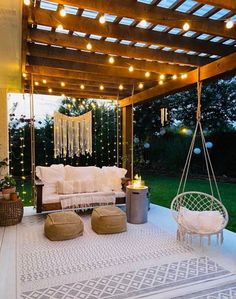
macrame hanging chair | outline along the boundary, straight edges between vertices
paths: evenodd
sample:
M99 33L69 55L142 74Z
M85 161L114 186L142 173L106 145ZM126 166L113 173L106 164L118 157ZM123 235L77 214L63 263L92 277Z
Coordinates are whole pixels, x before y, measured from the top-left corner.
M226 226L228 222L228 214L226 209L222 203L220 194L207 147L201 123L201 96L202 82L198 81L197 85L198 97L198 101L196 119L196 125L181 178L176 197L172 201L171 206L172 214L178 225L177 232L177 240L181 241L192 242L193 236L199 236L201 245L203 237L207 237L209 246L211 243L211 236L216 235L218 244L222 244L223 240L223 230ZM195 191L191 191L185 192L185 189L195 143L198 132L201 140L204 158L211 194ZM218 200L214 194L214 190L218 198Z

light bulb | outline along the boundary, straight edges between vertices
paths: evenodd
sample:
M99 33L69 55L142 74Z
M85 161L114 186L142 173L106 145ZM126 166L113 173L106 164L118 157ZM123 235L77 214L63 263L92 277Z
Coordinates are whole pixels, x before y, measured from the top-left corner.
M185 22L187 23L184 23L183 28L184 31L188 31L190 28L190 27L189 23Z
M122 84L119 85L119 90L123 90L124 88Z
M24 72L22 76L25 78L26 78L27 74L25 73Z
M146 78L150 77L150 72L146 72L145 75L145 77L148 77Z
M52 89L50 87L48 90L49 93L52 93Z
M159 85L163 85L164 82L161 80L159 81Z
M99 21L101 24L104 24L106 21L104 16L100 16Z
M227 20L226 23L226 28L229 29L233 28L234 24L235 23L231 20Z
M63 25L61 24L60 23L57 27L58 30L63 30Z
M42 80L43 84L46 84L48 82L46 81L48 80L44 79Z
M181 77L181 79L186 79L187 78L187 74L182 74Z
M80 86L81 89L84 89L85 87L82 83Z
M86 46L87 49L90 50L92 49L92 47L91 43L88 43Z
M36 81L35 84L35 86L38 86L39 84L40 83Z
M66 16L66 12L64 8L62 8L61 10L60 8L59 14L60 12L60 16L65 17Z
M24 4L27 6L31 5L30 4L30 0L24 0Z
M64 87L65 85L65 83L63 82L61 82L61 86Z
M140 88L138 89L142 89L144 87L143 83L139 83L138 87Z
M129 68L129 72L133 72L134 70L133 66L130 66Z
M177 75L173 75L172 78L174 80L178 79L177 78Z
M161 74L160 77L161 80L164 80L165 79L165 75L163 74Z
M113 57L109 57L109 63L113 64L115 60L114 59Z
M102 85L101 84L99 88L101 89L99 90L104 90L104 86Z
M65 94L61 94L62 97L65 97Z

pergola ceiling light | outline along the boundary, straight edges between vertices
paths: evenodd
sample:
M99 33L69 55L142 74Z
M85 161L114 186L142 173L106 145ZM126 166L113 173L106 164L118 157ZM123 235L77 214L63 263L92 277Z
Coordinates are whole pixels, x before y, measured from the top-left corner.
M226 23L226 28L229 29L233 28L234 24L233 20L227 20Z
M66 12L64 8L61 8L59 12L60 16L65 17L66 16Z
M43 84L46 84L48 82L46 81L48 80L44 79L42 80Z
M40 83L36 81L35 84L35 86L38 86L39 84Z
M129 72L133 72L134 70L133 66L129 66Z
M146 78L150 77L150 72L146 71L148 72L145 72L145 77L148 77Z
M143 19L142 21L141 19L140 25L143 27L145 27L147 23L145 19Z
M141 89L145 86L144 85L143 83L139 83L139 86L138 84L139 89Z
M24 73L21 75L25 78L28 76L26 75L28 74Z
M102 90L104 90L104 86L102 85L100 85L99 89Z
M72 98L72 101L75 102L76 102L76 98Z
M63 30L63 25L61 24L60 23L57 27L58 30Z
M119 85L119 90L123 90L124 88L122 84Z
M110 56L112 57L109 57L109 63L113 64L115 62L114 57Z
M163 85L164 81L163 83L163 80L160 80L159 83L159 85Z
M84 89L85 88L84 84L81 84L80 87L80 89Z
M61 96L64 97L65 97L65 94L62 93Z
M61 82L61 86L64 87L65 85L65 83L63 82Z
M87 50L91 50L92 48L91 42L90 44L89 42L86 46Z
M186 79L187 78L187 74L182 74L181 77L181 79Z
M177 75L173 75L172 78L174 80L178 79L177 78Z
M190 28L190 27L189 23L185 22L187 23L184 23L183 28L184 31L188 31Z
M50 87L48 90L49 93L52 93L52 89Z
M29 6L31 4L30 0L24 0L24 4L27 6Z
M160 77L161 80L164 80L165 79L165 75L163 74L161 74Z
M106 21L104 16L102 16L104 15L100 16L99 21L101 24L104 24Z

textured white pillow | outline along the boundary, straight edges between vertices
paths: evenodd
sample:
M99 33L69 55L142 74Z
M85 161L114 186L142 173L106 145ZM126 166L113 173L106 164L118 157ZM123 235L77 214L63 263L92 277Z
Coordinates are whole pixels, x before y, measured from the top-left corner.
M92 179L89 179L85 180L77 180L73 182L73 187L74 193L87 193L94 192L98 191L98 189L97 185L96 180Z
M68 180L78 180L91 179L95 179L96 175L97 177L98 168L94 166L79 167L75 167L68 165L66 165L65 168L65 179Z
M41 180L46 183L57 183L57 181L64 180L65 178L65 171L64 167L41 167L40 170L41 176Z
M66 181L62 180L64 181L58 181L57 184L57 190L59 194L72 194L73 192L73 181Z
M221 229L224 219L222 215L221 215L219 211L192 211L184 207L180 207L179 213L178 216L178 223L183 226L187 229L191 231L196 233L207 234L213 233L218 231Z
M113 191L121 191L122 187L121 183L121 179L124 177L127 172L127 170L123 168L119 168L115 166L111 166L113 167L102 167L102 172L105 174L108 187Z
M42 179L42 169L45 169L43 170L51 168L58 169L59 171L63 169L64 169L64 165L62 164L53 164L49 167L43 166L37 166L36 169L36 175L41 181Z

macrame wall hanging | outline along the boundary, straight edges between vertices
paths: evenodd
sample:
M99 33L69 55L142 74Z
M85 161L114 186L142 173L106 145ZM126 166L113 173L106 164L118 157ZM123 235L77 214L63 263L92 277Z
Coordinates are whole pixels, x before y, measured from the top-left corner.
M92 112L90 111L82 115L74 117L72 116L67 116L58 112L54 112L54 157L67 157L65 156L71 157L78 156L86 154L92 154Z

